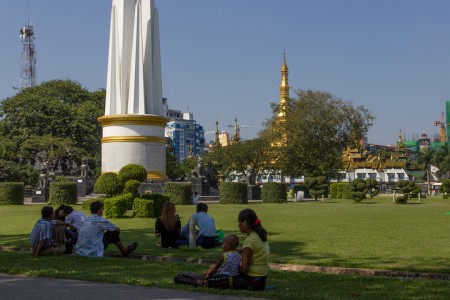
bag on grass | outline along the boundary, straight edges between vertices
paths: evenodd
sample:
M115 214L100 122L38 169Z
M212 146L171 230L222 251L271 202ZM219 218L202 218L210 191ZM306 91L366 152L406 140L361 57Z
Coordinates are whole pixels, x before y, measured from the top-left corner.
M196 287L199 286L203 285L204 280L205 278L203 274L196 273L192 272L184 272L177 274L174 278L174 282L177 283L186 284L191 285Z

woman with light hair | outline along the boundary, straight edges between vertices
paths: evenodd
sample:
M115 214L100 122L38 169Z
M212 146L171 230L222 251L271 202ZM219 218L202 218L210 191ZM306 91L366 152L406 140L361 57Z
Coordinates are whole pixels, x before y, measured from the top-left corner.
M161 247L166 248L176 248L175 243L179 236L181 228L181 224L180 219L176 212L175 204L170 201L165 202L162 210L161 217L158 217L155 223L155 236L161 238Z

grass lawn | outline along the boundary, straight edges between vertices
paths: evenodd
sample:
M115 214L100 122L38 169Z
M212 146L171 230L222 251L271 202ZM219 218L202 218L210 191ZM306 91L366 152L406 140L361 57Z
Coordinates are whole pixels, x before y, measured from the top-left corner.
M271 249L271 262L277 263L369 268L450 273L450 214L450 201L437 197L429 197L420 203L411 202L406 205L395 205L390 197L378 197L358 204L348 200L332 200L278 204L253 203L248 205L229 205L211 204L208 211L216 220L217 227L228 233L237 233L243 241L243 237L237 230L237 215L241 209L249 207L255 210L267 230ZM442 281L396 279L379 277L355 277L351 276L271 271L268 284L275 284L277 288L260 294L240 291L212 291L221 293L258 296L277 299L348 299L360 297L364 299L447 299L450 294L450 283ZM188 264L160 263L108 258L95 260L71 256L67 257L32 259L28 253L14 253L0 252L0 272L124 283L173 288L172 278L176 273L189 270L203 272L206 266ZM111 220L122 229L122 236L125 244L136 240L140 243L136 253L159 256L166 255L216 259L222 251L218 248L209 250L193 249L162 249L156 246L156 240L153 233L155 219L125 218ZM28 237L32 227L40 215L41 204L20 206L0 206L0 246L29 247ZM194 206L176 206L183 224L194 211ZM118 252L112 246L108 251ZM77 211L81 206L74 206Z
M255 210L267 230L271 249L271 262L278 263L371 268L450 273L450 215L444 214L450 211L450 200L429 197L420 203L412 203L405 205L394 205L391 198L379 197L359 204L346 200L328 200L324 201L280 204L266 204L260 203L245 205L231 205L209 204L209 212L216 220L217 228L223 229L227 233L237 233L243 241L244 236L237 231L237 213L246 206ZM122 236L125 243L136 241L140 242L136 253L152 255L173 255L216 259L220 252L219 248L210 250L162 249L156 246L156 240L153 233L155 220L142 218L112 219L122 230ZM23 206L0 206L0 246L29 247L28 237L34 224L40 215L41 205L27 205ZM183 225L194 210L194 206L176 206ZM78 211L82 206L74 206ZM117 251L112 247L107 251Z

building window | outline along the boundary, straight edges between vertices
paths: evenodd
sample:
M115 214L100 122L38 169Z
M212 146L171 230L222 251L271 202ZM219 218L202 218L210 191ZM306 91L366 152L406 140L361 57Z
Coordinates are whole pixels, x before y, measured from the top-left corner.
M404 180L404 175L405 174L402 173L398 174L399 181L400 180Z
M395 174L393 173L387 173L388 179L394 179L395 178Z

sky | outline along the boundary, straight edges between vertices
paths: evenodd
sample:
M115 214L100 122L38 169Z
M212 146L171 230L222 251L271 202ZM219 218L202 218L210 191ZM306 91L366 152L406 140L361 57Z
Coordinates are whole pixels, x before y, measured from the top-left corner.
M368 142L376 144L396 144L400 129L408 140L425 132L431 138L440 131L434 124L445 110L445 103L450 97L450 1L444 0L338 0L231 0L223 1L201 0L154 0L160 16L160 28L163 92L171 109L193 112L196 121L204 127L207 141L214 138L215 122L219 121L219 130L230 131L236 117L244 139L254 138L262 128L262 123L272 115L270 103L279 101L280 68L285 50L292 98L296 95L295 90L304 89L327 91L342 99L367 108L376 118L368 134ZM19 86L22 46L18 31L30 19L34 27L37 56L37 83L55 79L68 79L76 81L92 92L106 86L111 0L17 0L0 2L0 100L15 95Z

